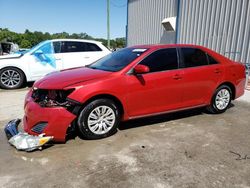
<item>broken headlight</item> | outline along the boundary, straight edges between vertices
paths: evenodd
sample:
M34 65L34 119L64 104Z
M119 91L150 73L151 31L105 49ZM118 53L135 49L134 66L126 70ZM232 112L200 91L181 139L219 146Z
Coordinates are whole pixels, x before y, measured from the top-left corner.
M37 103L42 107L56 107L54 106L70 107L72 104L72 100L68 100L67 97L70 94L74 91L74 89L64 90L55 90L37 89L33 89L32 96L32 97L36 103Z

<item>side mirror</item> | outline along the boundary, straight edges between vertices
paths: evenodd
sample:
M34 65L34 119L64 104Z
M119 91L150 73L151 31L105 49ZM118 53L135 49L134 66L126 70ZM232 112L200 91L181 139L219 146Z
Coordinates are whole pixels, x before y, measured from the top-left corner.
M139 74L148 73L150 70L148 66L144 65L136 65L134 68L134 72L135 74Z

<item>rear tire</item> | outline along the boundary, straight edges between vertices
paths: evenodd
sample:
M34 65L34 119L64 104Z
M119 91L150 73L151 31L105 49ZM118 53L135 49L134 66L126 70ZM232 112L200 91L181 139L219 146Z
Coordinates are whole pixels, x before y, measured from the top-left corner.
M80 113L78 117L77 123L79 131L82 137L88 139L98 139L107 137L113 134L117 131L117 127L120 121L120 115L119 111L117 107L113 101L109 99L98 99L91 102L84 107Z
M225 112L230 104L232 99L232 92L230 88L226 85L221 85L223 86L218 87L215 92L211 100L211 102L209 106L207 107L207 111L213 114L217 114Z
M19 88L24 84L25 80L25 76L23 72L19 69L12 67L7 67L0 70L0 87L4 89L15 89Z

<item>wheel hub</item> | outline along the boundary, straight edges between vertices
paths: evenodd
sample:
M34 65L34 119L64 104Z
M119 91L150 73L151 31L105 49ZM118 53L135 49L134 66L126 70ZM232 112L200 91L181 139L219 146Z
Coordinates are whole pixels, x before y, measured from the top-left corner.
M0 79L2 84L7 87L11 88L17 86L20 82L21 78L19 73L17 71L13 70L4 70L6 71L2 72L1 77Z
M88 118L88 126L91 131L95 134L104 134L108 132L114 126L115 122L115 113L112 108L111 108L108 106L98 106L91 111Z
M224 110L229 105L230 99L230 94L228 90L227 89L224 89L220 90L217 94L215 99L215 103L216 107L220 110Z

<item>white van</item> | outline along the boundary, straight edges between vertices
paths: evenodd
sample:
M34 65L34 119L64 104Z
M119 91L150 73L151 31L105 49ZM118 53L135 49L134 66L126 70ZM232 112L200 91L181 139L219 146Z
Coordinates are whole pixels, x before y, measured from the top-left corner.
M44 41L35 46L31 49L27 51L22 52L13 54L0 56L0 87L6 89L15 89L20 87L26 82L34 81L38 79L51 72L59 70L83 66L90 64L99 59L110 53L111 53L101 42L88 40L70 39L56 39Z

